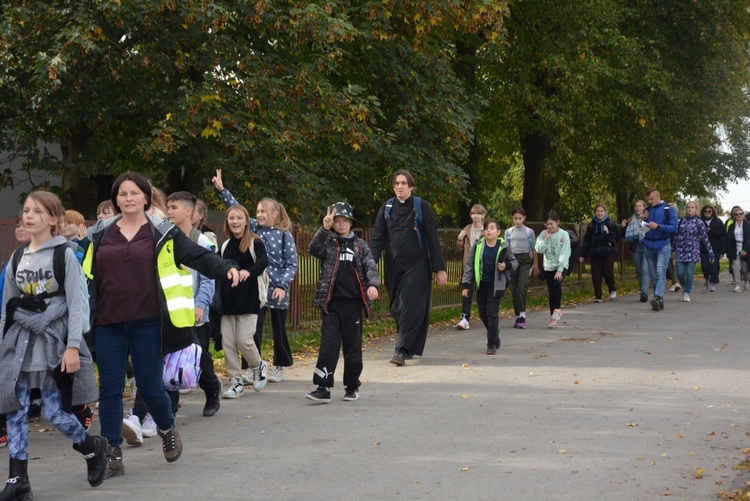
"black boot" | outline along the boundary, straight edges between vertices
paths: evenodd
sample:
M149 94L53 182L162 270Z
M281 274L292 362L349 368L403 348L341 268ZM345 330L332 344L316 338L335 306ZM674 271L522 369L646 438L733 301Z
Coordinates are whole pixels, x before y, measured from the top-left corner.
M220 403L222 386L221 382L217 380L217 389L213 389L205 392L206 394L206 401L205 405L203 409L203 416L208 417L215 415L219 411L220 407Z
M33 496L27 472L27 460L23 460L10 458L9 463L9 476L4 489L0 494L0 501L33 501Z
M101 436L93 436L87 435L85 441L80 444L74 444L73 448L83 456L87 463L87 477L89 484L93 487L97 487L103 482L107 468L107 463L106 452L108 444L107 439Z

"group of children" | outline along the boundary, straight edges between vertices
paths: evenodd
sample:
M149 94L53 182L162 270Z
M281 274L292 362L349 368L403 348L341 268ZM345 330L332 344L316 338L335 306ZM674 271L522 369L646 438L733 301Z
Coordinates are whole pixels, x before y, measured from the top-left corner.
M547 328L555 328L561 318L562 284L564 277L569 271L569 260L571 252L571 244L569 234L560 228L560 216L552 210L545 217L545 230L536 237L532 229L525 226L526 214L523 208L517 207L512 210L513 225L505 231L503 239L499 222L493 219L485 220L486 209L477 203L471 209L472 224L466 226L458 235L458 247L464 249L464 264L462 282L463 305L461 315L456 327L465 330L470 328L471 301L475 288L479 315L487 333L487 355L496 355L501 343L499 336L499 307L505 290L509 285L512 289L514 310L516 318L513 328L526 329L526 303L530 275L537 276L546 283L549 294L550 319ZM542 272L540 274L536 257L543 254Z

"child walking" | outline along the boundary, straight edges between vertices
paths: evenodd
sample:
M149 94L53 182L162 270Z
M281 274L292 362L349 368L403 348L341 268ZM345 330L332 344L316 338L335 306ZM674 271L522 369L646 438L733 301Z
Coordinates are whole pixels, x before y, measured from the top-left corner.
M268 374L268 382L281 382L284 377L284 368L294 365L286 328L286 319L289 306L289 291L298 267L298 258L296 246L291 230L291 222L283 205L270 198L263 198L258 204L255 218L249 218L250 230L258 235L265 245L268 258L267 272L270 279L266 308L261 309L258 315L258 323L255 334L255 343L259 350L261 346L266 309L270 309L273 330L274 348L273 367ZM228 208L239 204L228 190L224 188L221 176L221 169L217 169L216 176L211 180L220 194L221 200Z
M515 207L512 211L513 226L507 229L505 239L509 245L509 250L519 264L511 273L511 284L513 303L516 318L513 328L526 329L526 304L530 275L538 276L538 270L535 246L536 237L532 229L525 226L526 212L522 207Z
M28 413L31 387L40 388L44 402L44 414L47 420L73 442L73 448L86 459L88 481L93 488L101 484L105 476L107 440L100 436L90 436L80 422L71 412L72 406L97 401L98 395L91 357L83 337L83 312L81 288L81 266L59 230L66 214L58 196L39 190L28 195L23 207L23 223L31 242L15 251L22 254L10 259L18 266L6 273L0 324L3 328L4 339L0 347L0 379L16 383L0 385L0 412L7 413L9 448L9 478L0 496L4 500L32 500L33 496L27 472L28 454ZM57 246L64 246L64 279L53 264Z
M518 269L518 262L512 253L508 252L509 242L499 237L501 233L499 223L493 219L484 222L484 237L478 241L472 246L470 256L463 270L462 285L462 293L464 297L468 297L473 284L477 284L477 302L480 319L487 330L487 355L496 355L501 343L499 335L499 309L502 298L509 282L509 271Z
M570 238L567 231L560 229L560 216L554 211L550 211L545 217L545 224L546 228L537 238L535 246L536 252L543 255L543 277L548 288L549 306L551 317L546 328L556 328L562 315L561 307L562 297L562 284L564 277L564 270L568 267L571 250Z
M268 261L264 244L248 227L249 214L243 206L235 205L227 210L224 228L228 240L222 244L221 254L224 259L232 260L238 264L240 271L240 285L231 289L228 283L221 282L221 302L223 310L221 321L222 340L227 370L230 376L230 388L222 394L223 398L236 399L242 395L244 388L239 352L247 361L251 368L247 379L251 379L255 392L261 391L266 386L267 368L266 363L262 360L254 340L260 307L258 279L266 268Z
M313 381L319 387L305 397L318 403L331 403L330 388L334 387L334 374L338 361L339 351L343 345L345 401L354 401L359 398L360 376L363 369L361 343L362 339L363 309L369 317L372 301L377 300L380 277L369 247L365 241L355 235L351 230L354 223L353 213L349 203L339 202L328 208L322 227L318 229L308 247L309 254L321 260L321 271L312 305L322 310L321 339Z
M486 215L486 210L481 204L476 204L471 208L470 215L472 223L464 227L458 235L457 242L459 249L463 249L463 266L465 267L468 260L469 260L472 247L478 240L482 238L484 230L484 224L483 220ZM471 312L471 308L474 287L468 289L468 295L464 295L462 290L462 311L459 321L455 327L460 330L467 330L471 327L469 323Z

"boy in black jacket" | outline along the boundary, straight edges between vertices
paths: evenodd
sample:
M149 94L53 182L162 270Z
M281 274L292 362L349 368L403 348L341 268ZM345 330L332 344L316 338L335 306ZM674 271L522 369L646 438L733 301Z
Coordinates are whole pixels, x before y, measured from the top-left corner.
M334 386L333 375L338 361L339 349L343 344L345 401L353 401L359 398L360 375L363 370L361 344L362 337L363 307L369 316L372 301L377 299L380 279L376 265L367 243L351 231L354 220L350 204L339 202L328 208L321 227L315 234L308 247L308 252L321 260L321 272L312 304L322 310L321 341L313 381L319 387L305 397L318 403L331 403L330 389Z

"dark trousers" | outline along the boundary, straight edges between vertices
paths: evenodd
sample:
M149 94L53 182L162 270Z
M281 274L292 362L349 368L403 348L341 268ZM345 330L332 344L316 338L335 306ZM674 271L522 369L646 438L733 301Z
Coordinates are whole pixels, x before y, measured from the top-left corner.
M487 331L487 349L499 349L501 343L499 335L499 309L503 294L502 290L498 293L498 297L494 297L494 284L487 284L481 283L477 293L477 303L479 316Z
M474 286L474 281L473 279L468 290L468 296L464 297L462 294L462 306L461 319L465 319L468 321L470 320L471 308L473 298Z
M211 327L209 322L195 328L199 344L202 349L202 355L200 361L201 375L199 379L199 387L206 393L207 399L211 396L215 397L221 390L221 384L216 375L210 350L210 345Z
M554 271L546 271L545 269L544 274L545 281L548 289L549 305L550 314L554 313L554 309L561 309L562 293L562 280L559 281L554 279L556 272Z
M404 355L413 355L422 356L428 333L431 297L432 276L429 269L429 263L425 253L424 258L416 260L410 267L402 269L394 264L387 270L387 285L391 301L390 306L390 311L397 324L398 334L395 350Z
M720 267L720 261L717 255L713 263L710 262L708 253L705 249L701 248L700 254L701 262L701 266L704 278L709 280L710 284L717 284L721 281L719 279Z
M614 263L617 255L610 253L602 255L591 255L590 258L592 281L596 299L602 299L602 278L604 278L610 293L616 290L614 271Z
M334 374L339 358L339 351L343 346L344 364L343 384L348 388L358 388L361 384L359 378L363 368L361 344L362 340L362 328L363 320L361 300L351 300L347 301L331 301L328 306L328 313L322 313L321 339L316 367L314 371L313 382L318 385L330 388L334 386Z
M287 309L282 309L262 308L259 312L254 336L254 340L259 353L262 357L261 351L263 336L263 329L266 313L270 310L273 331L274 349L273 366L289 367L293 365L293 359L286 329L286 325ZM243 369L246 367L243 361Z

